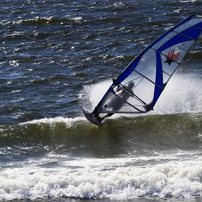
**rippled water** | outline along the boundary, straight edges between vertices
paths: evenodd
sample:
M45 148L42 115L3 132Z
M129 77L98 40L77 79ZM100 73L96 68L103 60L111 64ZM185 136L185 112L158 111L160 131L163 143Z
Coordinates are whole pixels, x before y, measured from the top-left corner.
M4 201L8 200L59 201L79 201L85 199L107 201L128 201L132 200L149 201L160 201L165 198L171 201L180 201L185 199L191 201L201 201L202 179L201 148L202 134L201 113L202 89L201 84L202 70L202 37L196 42L171 80L152 112L143 116L125 115L118 115L108 119L102 127L97 127L88 122L82 114L80 106L87 106L91 108L96 105L110 84L112 78L116 78L129 62L150 43L172 26L194 13L201 14L202 1L113 1L65 1L47 0L43 1L5 0L0 3L0 42L1 46L0 57L0 114L0 200Z

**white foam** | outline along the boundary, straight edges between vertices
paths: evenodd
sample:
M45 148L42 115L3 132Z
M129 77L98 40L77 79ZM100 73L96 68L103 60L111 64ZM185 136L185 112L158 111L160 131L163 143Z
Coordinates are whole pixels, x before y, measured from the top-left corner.
M48 118L38 119L34 120L21 123L19 125L37 124L48 124L53 126L57 123L62 123L66 124L67 129L68 128L72 127L75 124L80 121L85 120L84 117L69 118L61 117L56 117L54 118Z
M171 197L182 197L189 198L193 196L200 196L202 188L202 183L201 179L202 173L202 158L197 154L188 160L172 160L166 163L155 164L153 165L147 164L147 166L137 166L134 158L76 158L69 161L67 156L61 155L51 154L44 158L33 161L33 159L29 162L22 164L22 167L11 167L5 170L2 170L0 174L0 200L29 199L33 200L37 198L51 197L94 198L107 198L119 200L127 200L134 199L139 197L156 196L160 198ZM61 165L50 167L52 166L39 166L51 161L55 162L56 160ZM149 161L151 160L150 157L144 157ZM61 157L64 161L58 161Z
M102 98L112 83L112 80L105 80L107 81L103 81L92 85L86 86L85 86L82 94L85 95L84 98L85 99L89 102L90 100L90 106L88 106L92 108L95 107Z
M191 74L189 75L181 74L177 74L173 76L173 77L167 85L164 91L157 102L156 106L155 104L154 112L152 113L163 114L183 113L188 112L201 112L202 110L201 101L202 103L202 92L201 79L199 76Z

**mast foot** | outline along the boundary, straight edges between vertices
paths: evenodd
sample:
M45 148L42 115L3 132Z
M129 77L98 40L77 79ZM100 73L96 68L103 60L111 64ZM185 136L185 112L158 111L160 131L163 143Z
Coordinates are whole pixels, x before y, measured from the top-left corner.
M88 120L89 121L94 124L98 126L101 126L102 122L102 119L99 117L93 116L89 111L82 107L82 110L85 116Z

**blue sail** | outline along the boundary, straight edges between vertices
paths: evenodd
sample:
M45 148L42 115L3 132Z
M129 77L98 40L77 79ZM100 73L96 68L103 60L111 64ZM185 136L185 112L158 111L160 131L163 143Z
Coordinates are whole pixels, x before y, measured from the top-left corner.
M133 60L113 82L104 96L95 108L96 113L145 113L149 111L153 108L168 82L177 68L181 63L185 55L192 45L198 38L202 31L202 16L195 15L191 15L166 32L152 43Z

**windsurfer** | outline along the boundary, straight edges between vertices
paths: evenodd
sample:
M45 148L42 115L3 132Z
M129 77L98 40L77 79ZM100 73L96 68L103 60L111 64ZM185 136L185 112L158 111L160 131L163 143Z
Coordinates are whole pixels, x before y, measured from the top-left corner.
M131 81L127 86L121 86L119 85L116 91L116 95L111 98L110 102L106 105L104 105L104 108L112 108L112 111L117 111L121 109L121 108L131 95L133 92L132 88L134 87L134 82ZM97 113L98 106L92 113L91 115L99 121L101 122L106 118L111 116L115 113L109 113L106 115L102 117L100 117L98 111Z

